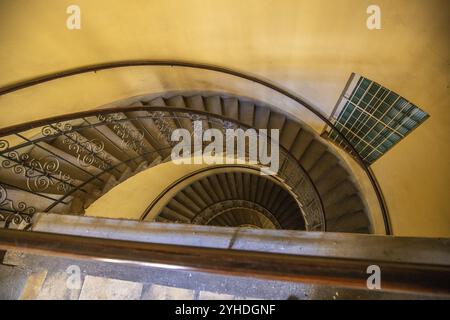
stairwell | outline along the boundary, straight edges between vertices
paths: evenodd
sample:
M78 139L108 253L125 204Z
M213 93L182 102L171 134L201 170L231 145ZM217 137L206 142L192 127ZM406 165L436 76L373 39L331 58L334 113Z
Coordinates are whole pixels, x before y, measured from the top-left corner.
M236 200L262 203L271 214L263 214L259 220L237 221L236 214L229 213L213 223L222 226L251 225L259 227L269 227L302 229L301 210L306 210L310 200L308 194L315 195L319 200L327 231L363 233L370 233L371 229L367 206L351 173L337 153L321 138L304 124L276 111L270 106L243 98L214 94L203 95L197 94L169 94L136 101L127 108L113 114L82 117L74 120L50 124L42 127L40 132L31 136L22 135L13 143L6 137L2 138L0 179L2 191L10 202L32 204L34 212L46 212L80 214L96 200L116 185L144 170L170 160L170 132L177 127L192 130L193 117L185 117L191 112L201 112L205 128L212 126L220 127L220 122L208 121L216 116L238 122L255 129L280 129L280 144L294 160L297 170L286 165L280 169L284 186L279 187L248 175L232 174L207 177L203 182L199 181L177 195L163 210L157 220L192 222L205 208L223 201ZM296 201L303 207L300 211L286 189L297 193ZM282 216L278 222L270 223L269 215ZM215 183L202 190L200 186L211 182ZM197 219L194 223L204 223L203 219ZM306 178L299 175L295 170L304 174Z

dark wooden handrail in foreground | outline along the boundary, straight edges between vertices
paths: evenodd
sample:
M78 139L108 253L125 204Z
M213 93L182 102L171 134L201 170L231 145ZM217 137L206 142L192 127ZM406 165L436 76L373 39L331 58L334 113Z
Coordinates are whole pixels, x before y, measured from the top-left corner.
M353 288L367 289L366 281L370 275L366 272L369 265L378 265L381 270L381 285L383 291L392 291L422 293L450 296L448 281L450 277L450 269L448 265L438 265L397 262L393 260L389 261L381 261L362 259L310 256L227 249L222 249L138 242L87 237L38 232L29 232L16 230L0 229L0 249L7 250L19 250L27 253L83 259L164 267L178 267L182 270L279 280Z

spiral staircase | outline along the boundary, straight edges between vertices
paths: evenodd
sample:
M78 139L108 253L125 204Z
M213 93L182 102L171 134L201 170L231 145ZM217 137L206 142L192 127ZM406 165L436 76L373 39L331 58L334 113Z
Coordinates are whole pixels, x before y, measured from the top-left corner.
M259 223L254 217L248 221L236 219L239 210L227 211L226 217L214 220L214 224L224 226L253 225L261 228L272 227L284 229L305 229L302 215L316 215L313 223L306 221L306 229L342 232L371 233L368 210L350 171L339 156L329 144L305 125L263 103L244 98L218 94L187 93L183 94L165 94L135 101L129 105L112 108L106 113L102 110L80 116L75 115L66 120L41 123L35 134L27 135L17 130L2 138L0 175L2 198L1 207L4 223L8 225L12 218L18 223L21 217L29 221L33 212L47 212L81 214L96 200L116 185L145 169L155 167L159 164L170 160L170 133L177 128L184 128L192 131L194 121L202 118L204 130L210 127L224 129L230 127L265 129L280 129L279 142L284 152L281 160L278 184L253 175L229 174L209 177L180 192L163 209L155 220L201 224L208 220L200 218L207 207L233 206L231 200L258 206Z
M196 181L179 192L164 208L156 220L163 222L179 222L206 225L237 227L248 227L268 229L281 229L304 230L305 226L300 209L292 196L280 186L263 176L248 173L232 172L231 173L213 174Z
M421 299L450 297L450 218L445 190L449 190L448 133L448 1L383 1L380 6L356 1L287 1L264 6L258 1L134 1L127 3L80 0L69 6L53 1L2 1L2 38L0 88L0 299L206 299L211 298L234 299ZM278 129L279 159L279 169L272 175L262 175L265 164L249 162L177 165L170 155L176 143L170 138L175 129L187 129L192 135L199 120L204 129ZM376 267L381 271L381 288L369 287L370 267ZM79 270L78 285L72 287L73 271ZM243 160L250 158L248 148Z
M355 174L334 146L304 123L282 112L282 108L246 98L219 93L177 92L137 97L89 111L46 119L2 129L0 133L0 221L0 244L4 250L0 270L0 278L11 290L0 290L0 296L9 299L281 299L301 298L336 299L340 296L350 298L419 298L448 297L448 290L441 280L448 277L448 244L445 240L372 236L374 229L369 218L374 208L368 205ZM184 176L162 189L158 197L148 199L148 205L138 222L127 219L106 219L87 214L91 206L109 193L113 194L143 172L157 171L167 164L173 165L170 153L174 145L170 133L181 127L193 134L195 121L201 121L204 129L279 129L280 167L274 175L261 175L262 163L221 164L208 165L197 171L186 171ZM366 291L366 267L371 264L381 265L389 289L378 292ZM70 270L85 270L76 288L68 288ZM271 289L262 293L268 282L253 278L272 279ZM422 251L419 255L411 254L415 242ZM145 198L144 188L135 191ZM437 259L436 265L429 266L430 259Z

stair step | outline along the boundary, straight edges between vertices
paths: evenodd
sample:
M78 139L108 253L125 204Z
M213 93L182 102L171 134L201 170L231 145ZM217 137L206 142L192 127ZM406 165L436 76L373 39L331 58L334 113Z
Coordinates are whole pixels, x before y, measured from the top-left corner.
M44 169L38 171L27 166L23 169L24 171L20 173L15 173L13 168L0 170L0 181L7 181L8 185L14 186L20 189L41 193L43 192L52 194L58 197L83 184L83 181L71 178L71 177L66 178L62 177L61 172L63 171L57 171L52 174ZM53 162L47 164L52 165L55 163ZM0 163L2 160L0 156ZM45 164L43 161L41 165Z
M280 192L281 194L281 189L279 188L275 188L274 192L271 193L270 196L269 200L267 204L267 209L272 212L274 211L274 206L276 206L279 200Z
M301 128L299 124L293 120L287 119L285 123L282 131L280 134L280 143L285 149L290 150Z
M130 121L138 131L144 134L144 149L147 151L156 151L163 147L158 140L154 133L152 134L148 127L152 126L152 122L146 118L150 114L146 111L135 111L131 112L124 113L129 118L139 118L139 120ZM147 159L151 161L159 155L161 155L157 152L155 152L148 155ZM189 125L191 121L187 121Z
M243 175L241 172L237 172L235 173L236 189L238 196L239 199L244 199L245 195L244 188L244 180Z
M218 115L222 115L223 114L222 109L222 104L221 100L219 96L208 96L210 97L206 97L205 100L206 110L210 113Z
M87 170L91 170L97 174L107 169L118 165L120 161L104 150L100 151L103 145L97 141L91 142L87 142L89 140L77 133L77 139L81 139L82 143L78 143L73 139L62 136L57 138L53 141L52 146L60 150L64 153L69 154L76 159L75 164L82 167ZM120 174L121 170L117 167L110 170L109 173L115 175L117 178ZM94 149L98 152L93 152Z
M22 300L34 300L38 299L39 294L41 290L45 280L47 276L48 271L44 269L44 270L32 272L28 277L25 283L21 294L19 299Z
M322 201L324 206L329 206L340 201L343 199L355 194L358 192L356 188L353 183L352 183L348 180L344 180L344 181L335 186L334 188L330 190L322 196Z
M322 155L313 166L309 171L309 174L312 180L315 182L330 168L337 164L338 160L335 155L328 151L327 151L322 154Z
M250 201L255 202L256 200L256 194L257 186L259 182L258 176L254 175L250 175L250 186L249 184L250 192Z
M168 106L179 108L187 108L187 103L184 96L177 95L175 96L164 99L165 104ZM175 112L174 111L174 115L180 117L176 119L173 121L180 125L178 127L184 128L192 132L193 130L193 126L191 120L185 118L181 113Z
M219 181L220 185L225 197L224 199L233 199L230 187L228 184L227 178L225 174L219 174L217 177Z
M194 203L194 204L198 209L198 211L200 211L207 207L207 204L199 195L193 188L193 186L189 186L185 188L182 193L186 197L192 202Z
M302 129L298 135L297 136L290 150L291 154L293 155L295 159L299 160L302 156L305 151L313 140L314 137L312 133L306 130Z
M189 96L184 98L184 100L188 108L193 110L205 112L206 111L206 107L203 96L197 95L192 95L194 96ZM202 123L204 131L210 128L208 121L203 121Z
M204 98L200 95L192 95L194 96L189 96L184 99L186 104L188 108L199 111L206 111L203 99Z
M195 290L191 290L182 288L165 286L162 285L152 284L147 292L143 293L142 300L194 300L195 294Z
M234 199L238 199L238 192L237 192L235 176L233 173L227 173L226 176L227 180L231 193L231 198Z
M259 106L255 106L255 120L254 127L257 129L264 129L268 128L269 120L271 112L272 111L268 108Z
M169 208L175 211L179 214L184 216L188 221L192 220L192 218L194 218L196 214L183 203L176 198L173 198L168 205L168 209Z
M108 154L112 161L113 165L126 161L128 159L138 156L137 152L127 147L125 142L121 139L118 136L110 127L105 125L106 126L98 126L94 129L92 128L84 129L81 133L85 138L89 140L102 141L104 146L104 151ZM136 166L136 164L131 161L126 164L129 166Z
M54 272L48 273L42 286L36 298L38 300L78 300L80 292L80 290L70 289L67 284L69 278L69 274L63 271L58 272Z
M243 123L252 128L254 116L254 109L255 107L253 103L246 101L242 101L239 105L239 121Z
M250 175L248 175L244 174L243 177L242 188L243 186L244 198L246 200L250 200L251 198L250 181Z
M262 199L262 205L267 208L269 208L269 204L272 194L273 194L272 191L275 185L272 181L267 181L267 182L264 189Z
M69 175L71 178L82 181L85 181L100 173L102 171L97 168L93 166L88 166L86 167L80 166L80 163L77 158L69 154L64 151L44 142L39 142L29 153L30 157L38 160L43 159L57 159L59 166L59 170L64 173ZM102 183L100 179L95 179L90 183L101 185Z
M198 197L202 199L202 200L205 204L205 206L208 206L214 203L214 199L209 195L202 183L197 181L192 184L192 188L195 193Z
M63 195L40 192L42 193L36 194L4 186L8 196L9 200L13 201L15 209L21 201L26 204L28 208L34 208L38 212L43 212L51 205L60 199ZM72 195L65 198L63 204L62 202L56 205L52 210L52 212L57 213L68 213L70 208L70 203L75 195ZM23 210L23 212L27 213L27 210Z
M164 101L165 105L175 107L182 108L186 108L186 105L183 96L178 95L168 98L164 99Z
M256 196L255 201L257 203L261 203L262 198L264 191L265 188L268 181L267 179L261 179L261 180L258 184L256 192Z
M216 175L211 175L213 176L208 177L208 179L213 188L213 189L218 196L218 200L221 201L225 200L226 198L224 191Z
M335 219L327 220L327 231L334 232L352 232L352 230L357 230L364 229L368 227L370 223L367 217L363 211L360 211L348 214L347 214ZM361 232L364 233L366 232Z
M189 223L190 221L187 217L180 213L166 206L167 207L164 207L160 215L163 218L172 222L178 222Z
M273 212L277 212L280 211L280 210L286 202L289 202L291 196L286 192L281 193L280 191L280 195L279 195L277 200L275 201L271 211Z
M327 147L315 139L308 147L305 151L300 160L300 162L305 170L309 171L320 158L325 151Z
M281 131L281 130L285 124L286 118L283 114L275 112L271 112L270 114L268 126L268 129L277 129ZM281 134L281 132L280 131L280 136Z
M165 99L161 98L163 97L158 97L154 99L153 99L147 103L151 106L160 107L166 106Z
M353 213L359 211L364 210L363 204L360 198L356 194L346 198L337 203L331 205L326 207L325 208L326 217L327 221L331 219L335 219L343 215Z
M329 191L342 182L348 178L348 174L338 163L325 171L323 175L318 178L316 183L316 187L320 195L322 195Z
M79 298L79 300L140 300L142 293L143 287L142 283L109 278L87 275L84 279L83 284Z
M176 200L195 214L195 212L199 212L200 211L202 207L197 205L189 196L187 196L185 192L181 192L177 194L174 199Z
M239 117L239 103L237 99L235 98L224 98L223 101L223 115L228 118L234 119L238 119Z
M212 180L208 178L203 180L199 182L201 183L203 188L212 200L212 203L215 203L220 201L220 195L218 192L218 191L213 185L211 181Z

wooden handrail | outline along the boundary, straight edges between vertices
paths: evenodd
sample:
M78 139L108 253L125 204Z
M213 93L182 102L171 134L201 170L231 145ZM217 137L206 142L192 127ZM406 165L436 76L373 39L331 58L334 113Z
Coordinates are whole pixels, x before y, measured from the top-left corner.
M382 289L386 291L411 292L446 295L450 295L448 284L450 277L450 266L399 262L394 257L388 261L380 261L368 259L342 258L285 254L238 250L223 249L139 242L57 234L41 232L31 232L16 230L0 229L0 249L9 250L19 250L27 253L93 260L105 261L146 266L168 267L200 272L250 277L355 288L367 289L366 283L368 276L366 271L368 266L375 264L379 266L382 271Z

